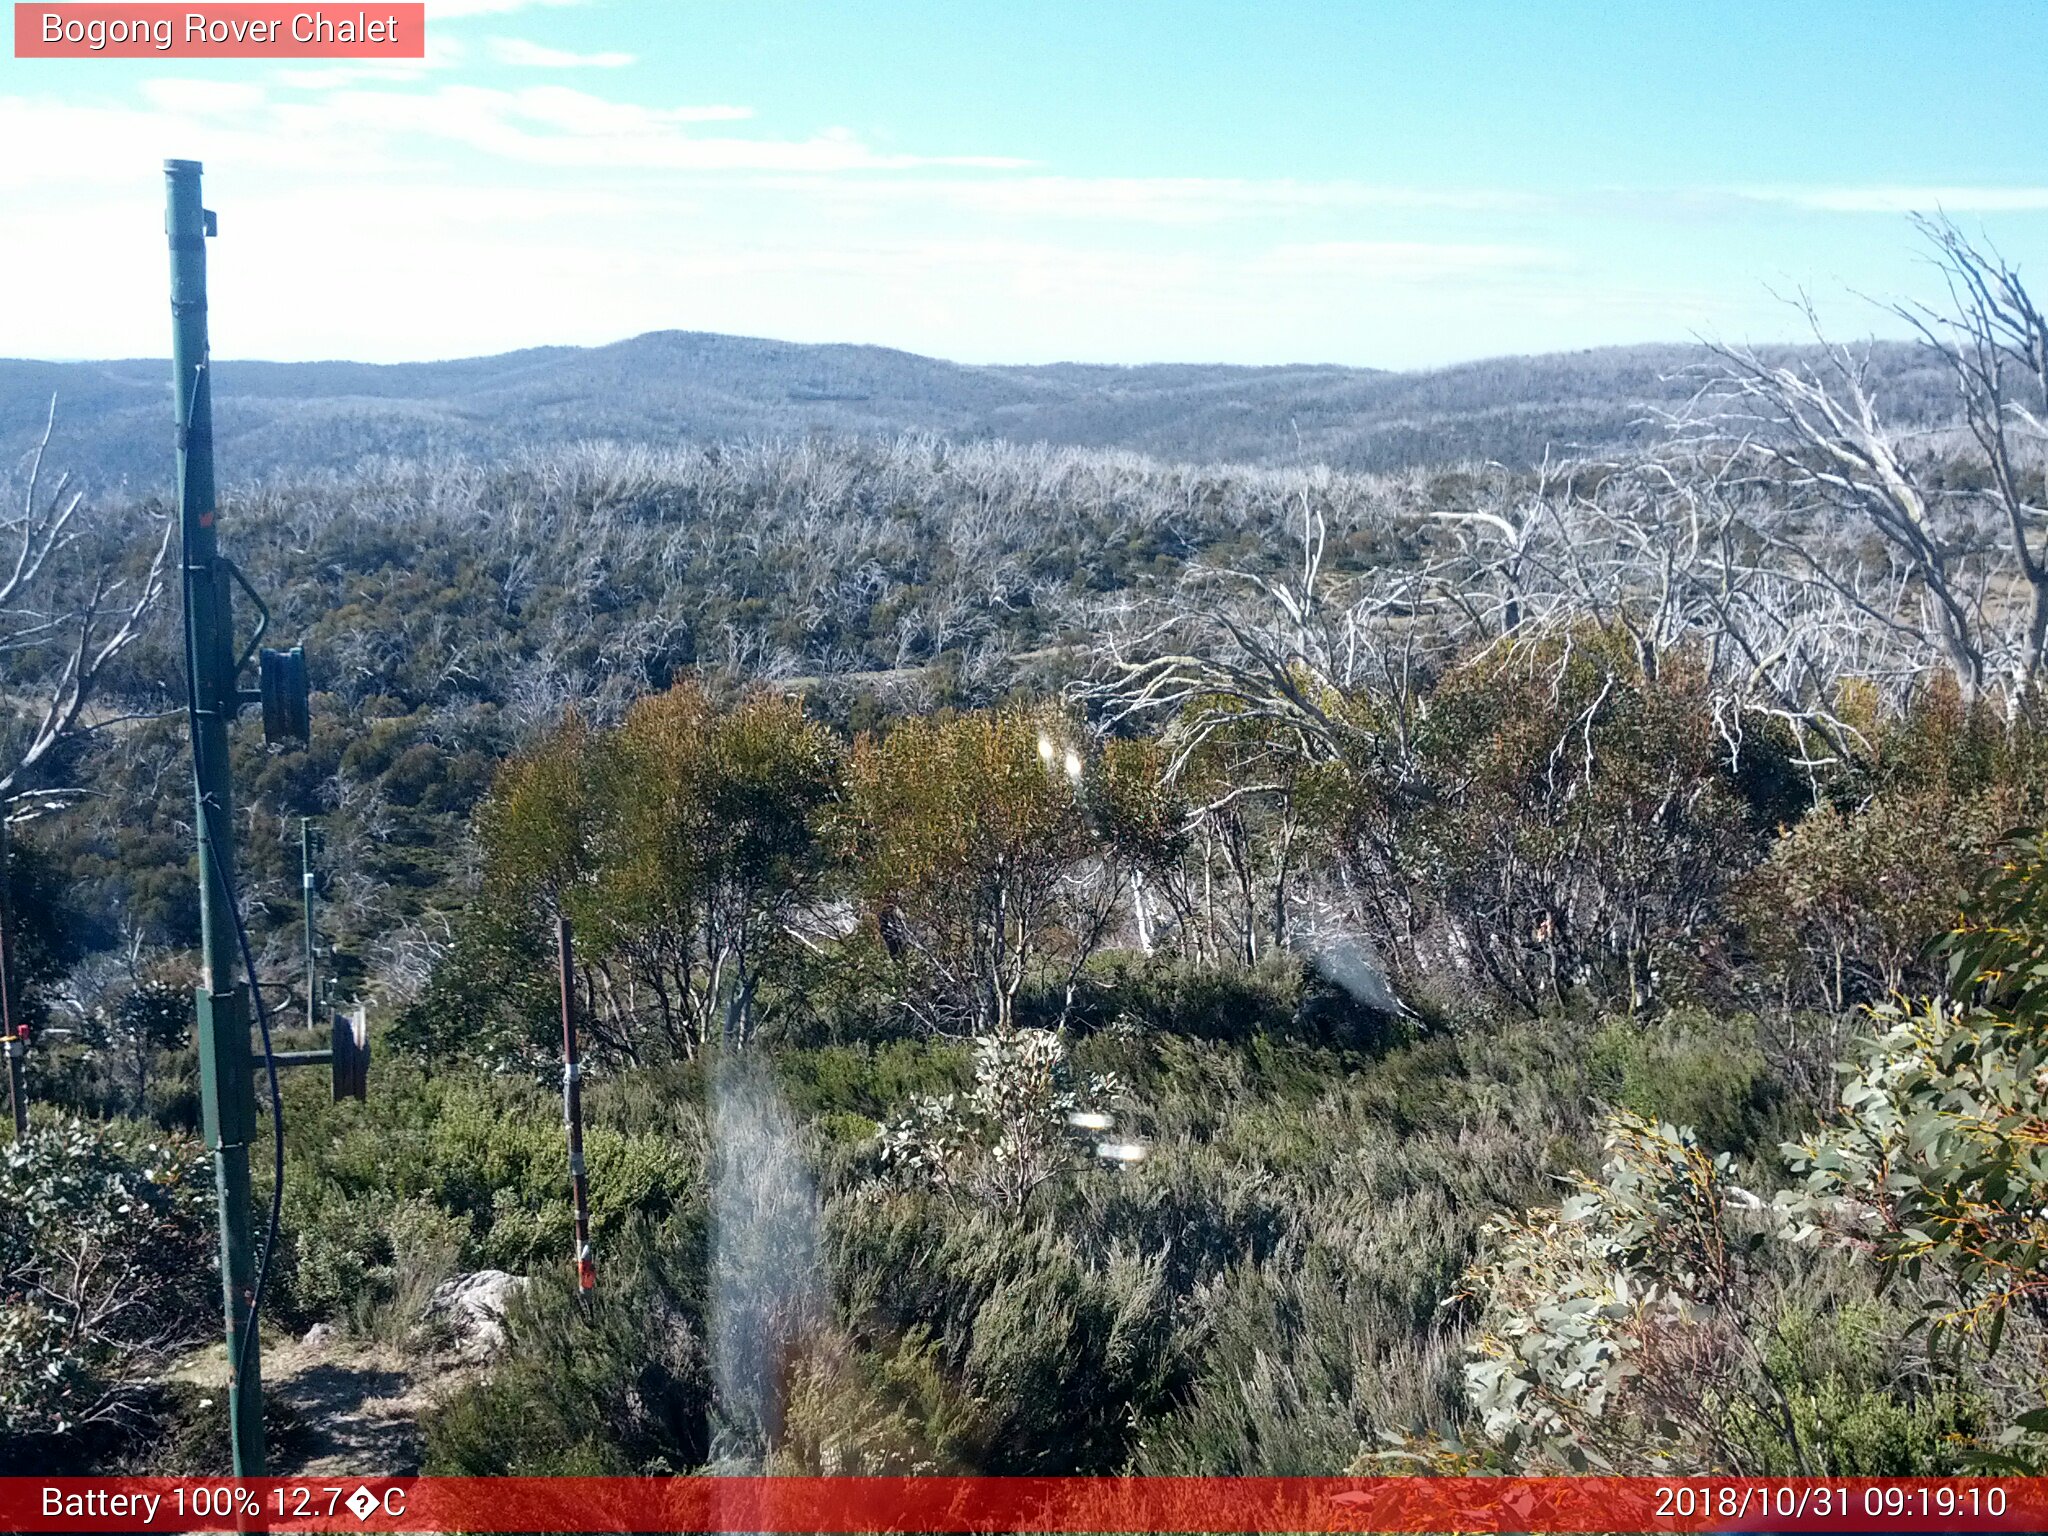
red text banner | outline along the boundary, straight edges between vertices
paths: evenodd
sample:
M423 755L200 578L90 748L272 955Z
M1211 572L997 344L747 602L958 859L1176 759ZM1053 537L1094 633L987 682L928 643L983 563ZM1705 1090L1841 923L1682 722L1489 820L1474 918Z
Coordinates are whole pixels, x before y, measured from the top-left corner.
M16 58L270 58L424 58L426 6L422 3L292 4L269 3L129 4L115 3L14 4L14 50Z
M1299 1478L346 1478L285 1479L0 1478L0 1531L79 1532L273 1531L278 1532L764 1532L803 1536L832 1532L1628 1532L1633 1531L1890 1532L2048 1531L2048 1479Z

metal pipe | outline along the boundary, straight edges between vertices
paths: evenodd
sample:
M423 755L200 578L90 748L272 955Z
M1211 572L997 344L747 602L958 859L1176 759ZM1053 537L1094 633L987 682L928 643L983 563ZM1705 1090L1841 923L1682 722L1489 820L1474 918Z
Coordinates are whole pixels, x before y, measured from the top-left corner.
M575 1225L575 1268L580 1292L591 1292L595 1284L594 1262L589 1237L588 1195L583 1147L580 1072L574 998L573 940L570 920L557 915L556 928L564 1062L564 1106L568 1140L571 1191Z
M25 1140L28 1130L28 1098L25 1072L28 1029L25 1019L17 1024L13 1016L10 969L9 922L11 911L11 888L8 832L4 805L0 805L0 1034L4 1036L15 1142Z
M311 818L301 817L302 889L306 983L306 1024L309 1029L317 1029L319 1025L319 996L315 953L313 839Z
M229 564L218 553L208 337L205 239L214 232L215 218L201 206L201 164L173 159L165 163L171 290L178 514L189 722L193 750L203 974L196 998L197 1038L205 1137L214 1158L229 1382L227 1392L234 1474L262 1476L266 1464L261 1408L260 1342L244 1345L244 1334L256 1328L249 1153L255 1120L248 996L236 973L229 726L239 707Z

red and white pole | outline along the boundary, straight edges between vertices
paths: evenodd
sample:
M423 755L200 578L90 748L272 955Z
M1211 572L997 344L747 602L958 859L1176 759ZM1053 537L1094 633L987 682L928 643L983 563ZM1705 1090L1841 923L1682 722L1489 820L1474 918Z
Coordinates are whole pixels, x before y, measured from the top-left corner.
M569 1154L570 1178L575 1227L575 1267L580 1291L587 1293L595 1288L595 1271L589 1236L588 1192L583 1147L580 1075L575 1009L572 930L568 918L557 916L556 928L564 1062L564 1102Z

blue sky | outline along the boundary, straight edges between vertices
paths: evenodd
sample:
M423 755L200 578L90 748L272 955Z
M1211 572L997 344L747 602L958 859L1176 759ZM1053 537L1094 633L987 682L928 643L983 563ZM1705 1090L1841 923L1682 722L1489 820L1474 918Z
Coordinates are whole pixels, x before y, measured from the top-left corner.
M1799 331L1782 295L1806 288L1842 336L1894 329L1863 295L1933 296L1905 212L1942 207L2030 270L2048 274L2048 141L2038 122L2048 7L1983 3L1480 3L981 0L446 0L429 5L429 57L419 64L11 60L0 69L0 354L74 357L154 355L164 348L160 159L203 158L223 234L214 247L214 345L222 355L396 360L609 340L659 327L880 343L970 361L1328 361L1390 367L1691 335L1766 341Z

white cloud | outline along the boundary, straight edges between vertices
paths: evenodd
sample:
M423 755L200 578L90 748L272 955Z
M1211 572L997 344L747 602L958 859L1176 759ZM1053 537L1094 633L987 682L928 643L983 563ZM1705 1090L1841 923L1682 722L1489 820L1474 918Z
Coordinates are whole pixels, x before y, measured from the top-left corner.
M1557 268L1565 264L1558 252L1520 245L1386 241L1333 241L1278 245L1265 254L1264 265L1276 273L1295 275L1308 274L1400 280L1466 280L1475 274L1489 272L1525 272Z
M236 104L186 82L158 81L162 99L145 106L84 106L33 98L0 96L0 143L38 145L35 155L0 155L0 187L37 188L38 199L61 197L92 186L129 190L149 185L165 155L200 159L239 178L276 173L303 182L333 174L392 165L392 160L375 141L345 139L311 130L271 97L256 105Z
M40 355L145 355L163 344L159 160L167 154L205 159L225 238L216 249L216 340L226 356L448 357L549 342L593 343L668 325L811 340L867 340L979 360L1332 359L1385 364L1678 335L1704 327L1773 329L1731 285L1756 286L1747 228L1713 248L1706 221L1674 221L1672 209L1809 230L1803 211L2048 210L2048 188L1786 187L1531 192L1376 185L1362 181L1052 174L1019 159L945 156L942 145L879 144L846 128L779 134L744 105L638 100L601 72L564 85L543 74L469 78L447 65L555 52L479 29L463 49L449 29L431 33L427 60L249 71L232 83L153 75L94 97L0 95L0 144L35 144L35 154L0 156L0 288L38 296L11 319L8 349Z
M542 166L695 171L749 171L837 172L938 166L1013 167L1027 163L1009 158L878 153L844 129L828 129L801 140L704 135L688 131L692 124L739 121L751 116L749 109L720 105L657 108L613 100L560 85L511 90L448 86L429 96L382 93L338 97L328 105L353 128L374 130L381 126L454 141L508 160Z
M309 91L326 91L368 83L407 84L418 80L427 72L451 68L463 62L467 55L464 46L458 39L429 30L423 58L366 61L314 69L280 69L269 77L278 85Z
M523 39L508 37L493 37L487 45L489 55L494 62L511 67L528 68L621 68L637 63L637 56L629 52L606 51L582 53L547 47Z
M2035 212L2048 211L2048 186L1995 186L1875 185L1828 187L1751 187L1738 189L1735 195L1747 200L1826 212L1897 214L1943 210L1953 213Z
M552 8L583 4L585 0L427 0L429 20L455 19L483 15L501 15L534 8Z
M617 102L567 86L531 86L515 92L496 94L506 114L554 128L575 136L627 137L668 130L670 125L751 120L754 115L751 108L727 105L688 105L658 109Z
M1556 200L1536 194L1483 190L1386 187L1354 182L1155 177L1079 177L1031 175L999 178L923 179L913 183L873 183L857 188L833 187L833 195L940 204L1003 217L1177 225L1196 225L1282 213L1373 209L1481 213L1534 213L1554 208Z
M346 68L320 72L281 72L268 78L283 94L249 84L217 85L191 80L151 81L133 105L82 105L41 98L0 95L0 142L38 143L37 155L0 157L0 185L122 183L166 152L230 163L238 170L289 165L301 178L379 163L430 176L444 163L435 151L467 149L510 165L542 169L811 176L942 167L1007 168L1023 161L879 152L845 129L829 129L798 139L703 131L751 119L749 108L720 104L645 106L553 84L510 90L451 84L432 89L389 89Z
M36 99L0 96L0 127L17 127L16 141L55 145L55 151L0 164L0 183L126 174L105 163L117 155L110 144L143 136L153 120L159 138L220 143L238 150L252 143L280 145L307 158L306 171L318 171L322 160L358 161L368 155L425 168L435 147L460 146L506 162L545 168L733 173L756 172L815 174L939 167L1009 168L1025 162L999 158L880 153L844 129L828 129L799 140L697 132L701 125L737 123L752 118L751 109L723 104L649 107L552 84L513 90L450 84L431 90L380 89L342 68L319 75L285 72L276 82L309 90L305 97L262 97L254 86L213 91L188 82L144 97L150 109L76 106ZM272 163L276 154L259 148L257 163Z
M1142 226L996 227L944 207L910 214L891 203L821 215L815 196L783 189L797 177L605 177L580 170L488 181L410 161L305 174L290 153L263 170L225 158L210 168L209 201L222 209L223 237L212 249L214 341L222 356L406 358L463 356L547 343L591 344L667 326L814 341L866 341L978 361L1331 360L1395 366L1465 356L1672 337L1708 325L1739 331L1747 315L1677 277L1634 283L1590 252L1485 240L1372 238L1374 219L1353 220L1350 239L1200 241ZM28 355L142 356L163 347L161 191L146 160L120 186L73 183L0 198L0 287L38 296L11 320L8 349ZM277 137L268 105L255 113L250 142ZM0 101L0 139L11 124Z
M143 99L151 106L169 113L248 113L260 109L266 101L266 91L260 86L246 83L180 78L162 78L143 81L140 90Z

